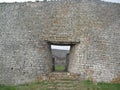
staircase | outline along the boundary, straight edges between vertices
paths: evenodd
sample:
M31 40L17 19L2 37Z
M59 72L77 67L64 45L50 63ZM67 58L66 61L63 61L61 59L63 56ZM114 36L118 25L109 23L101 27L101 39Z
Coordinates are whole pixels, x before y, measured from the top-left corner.
M75 86L80 82L78 81L73 80L69 80L65 79L67 80L63 79L65 80L61 79L63 80L56 80L51 83L50 82L48 86L49 90L77 90L78 87Z
M46 76L48 77L44 77L44 81L45 80L50 83L47 83L47 85L48 89L46 90L79 90L81 89L77 89L83 85L79 84L81 85L77 85L81 82L80 75L75 74L66 72L53 72L48 75Z

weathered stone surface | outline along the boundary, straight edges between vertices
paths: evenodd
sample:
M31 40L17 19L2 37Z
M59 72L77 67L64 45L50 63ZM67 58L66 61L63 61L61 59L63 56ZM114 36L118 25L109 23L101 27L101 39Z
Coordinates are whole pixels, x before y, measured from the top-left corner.
M109 82L116 78L120 76L120 4L116 4L108 3L97 0L62 0L58 1L41 2L11 3L13 4L4 3L0 4L0 84L18 84L35 81L38 76L51 72L52 68L52 59L50 47L50 43L59 44L67 44L71 45L69 68L69 72L74 73L78 73L83 78L87 79L91 79L98 82L101 81Z

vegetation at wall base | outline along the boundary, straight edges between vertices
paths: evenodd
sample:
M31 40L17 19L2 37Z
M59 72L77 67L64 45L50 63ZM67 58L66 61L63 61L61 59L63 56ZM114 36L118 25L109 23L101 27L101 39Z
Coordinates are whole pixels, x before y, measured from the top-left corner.
M120 84L105 83L103 82L97 84L97 85L93 83L94 82L88 80L82 81L65 80L60 80L58 81L56 80L52 82L46 81L44 81L32 83L19 85L13 86L0 85L0 90L60 90L58 89L65 90L73 90L71 89L76 90L120 90Z
M17 86L10 86L0 85L0 90L17 90Z

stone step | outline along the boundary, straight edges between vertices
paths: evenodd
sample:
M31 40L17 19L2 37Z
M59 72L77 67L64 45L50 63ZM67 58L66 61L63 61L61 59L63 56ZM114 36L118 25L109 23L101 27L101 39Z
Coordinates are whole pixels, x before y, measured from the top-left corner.
M57 90L75 90L75 88L73 87L57 87Z
M81 76L76 74L65 72L53 72L51 73L50 73L44 76L45 80L46 80L50 83L46 85L48 86L46 87L50 88L47 90L79 90L75 88L79 88L78 85L79 84L81 83L80 77Z
M45 80L50 81L56 80L65 79L70 80L68 79L75 80L80 80L80 75L75 74L66 72L54 72L50 73L46 75L42 75L37 78L38 82L39 81Z
M76 79L74 78L79 79L80 77L80 75L72 73L66 72L53 72L48 75L55 78L62 78L60 79L65 78L67 78L70 79L68 78L73 79L71 78Z
M76 85L74 84L67 84L59 83L55 85L48 84L47 86L55 86L60 87L58 86L69 87L74 87Z
M49 89L54 89L52 90L57 89L57 90L59 89L63 89L70 90L68 89L72 90L71 89L73 90L77 87L73 86L49 86Z
M79 83L81 82L79 81L72 80L68 79L70 80L64 79L66 80L56 80L52 82L52 83L48 85L49 89L50 90L78 90L75 88L79 88L75 86Z
M57 87L58 85L61 86L59 85L63 86L61 85L66 86L73 86L79 83L66 82L68 83L62 82L56 83Z

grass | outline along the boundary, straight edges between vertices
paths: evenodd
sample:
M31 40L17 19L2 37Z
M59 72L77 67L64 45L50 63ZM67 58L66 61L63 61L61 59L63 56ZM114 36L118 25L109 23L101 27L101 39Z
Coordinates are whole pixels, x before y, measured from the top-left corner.
M17 90L16 87L17 86L10 86L0 85L0 90Z
M89 88L92 88L92 90L120 90L120 83L117 84L113 84L113 83L104 83L104 82L97 83L97 85L95 84L92 81L87 80L83 82L85 86ZM90 90L91 90L91 89Z
M27 84L14 86L10 86L0 85L0 90L58 90L57 87L57 85L60 83L58 82L59 83L53 82L44 81L40 82L32 83ZM80 81L80 83L74 83L72 80L69 84L70 84L75 88L72 90L120 90L120 84L116 84L106 83L102 83L104 82L99 83L96 85L92 82L88 80L84 81ZM51 86L54 86L54 89L50 89ZM67 90L69 90L69 89L68 86L65 87L68 88ZM66 83L67 86L68 83ZM65 83L63 84L65 85Z
M98 83L98 85L101 89L102 90L120 90L120 84L116 84L106 83Z
M55 66L55 71L64 71L65 70L65 66Z

